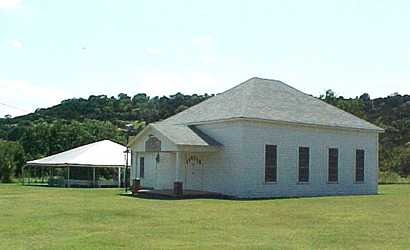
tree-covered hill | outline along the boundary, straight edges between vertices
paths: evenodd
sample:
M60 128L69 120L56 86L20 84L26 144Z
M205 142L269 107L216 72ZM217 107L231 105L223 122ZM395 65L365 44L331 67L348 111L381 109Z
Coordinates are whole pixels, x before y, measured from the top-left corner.
M320 98L329 103L364 119L369 121L374 124L385 129L385 133L380 135L380 170L384 172L392 172L397 173L403 176L410 176L410 95L403 95L395 94L382 98L371 99L368 94L364 94L359 97L346 99L335 95L333 91L329 90Z
M115 97L109 97L105 95L91 96L87 99L81 98L76 98L65 100L53 107L42 109L38 109L34 112L27 115L14 118L0 118L0 139L19 142L25 148L27 160L60 152L83 144L92 142L103 139L110 139L121 143L125 143L125 138L124 133L121 129L125 128L126 124L133 123L138 131L145 124L163 119L177 113L210 97L210 95L184 95L180 93L166 97L150 97L145 94L138 94L132 97L122 93Z
M180 93L173 95L160 97L156 96L151 98L145 94L141 93L131 97L121 92L117 97L109 97L105 95L91 96L87 99L81 98L74 98L63 101L59 104L50 108L38 109L33 113L12 119L14 122L19 121L32 121L40 119L44 119L48 120L59 119L82 121L85 119L90 119L104 121L109 121L115 124L122 121L144 121L148 123L159 120L172 115L200 102L210 97L210 95L184 95Z
M201 95L186 95L179 93L169 96L157 97L150 97L143 93L132 96L122 93L115 97L109 97L105 95L91 96L87 99L81 98L68 99L53 107L37 110L33 113L23 116L12 118L0 118L0 143L7 141L14 141L21 145L25 152L25 160L29 160L60 152L88 143L104 139L109 139L125 144L125 136L123 130L126 124L133 123L138 130L148 123L164 119L204 100L212 96L207 94ZM337 95L329 89L320 99L384 128L386 132L380 136L380 167L382 171L393 171L402 175L410 175L410 129L410 96L396 94L381 98L371 99L369 95L365 94L355 98L345 98ZM20 173L17 169L16 174Z

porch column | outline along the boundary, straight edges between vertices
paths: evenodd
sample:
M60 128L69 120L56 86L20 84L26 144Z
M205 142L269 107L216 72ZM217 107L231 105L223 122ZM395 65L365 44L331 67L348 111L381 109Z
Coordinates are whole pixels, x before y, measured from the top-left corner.
M136 153L135 158L135 178L139 180L140 180L141 176L140 178L140 174L139 163L140 165L139 157L138 153Z
M182 195L183 193L183 184L181 180L180 172L181 162L181 152L177 151L176 154L175 172L175 179L174 186L174 190L173 190L175 195Z
M180 164L181 158L180 160L181 155L180 157L180 152L176 152L176 164L175 168L176 166L175 171L176 171L175 176L175 180L176 182L180 180Z
M137 152L133 153L132 153L131 157L133 160L131 169L133 169L133 176L132 191L133 193L137 192L137 190L141 189L141 187L140 172L138 168L139 164L139 156Z

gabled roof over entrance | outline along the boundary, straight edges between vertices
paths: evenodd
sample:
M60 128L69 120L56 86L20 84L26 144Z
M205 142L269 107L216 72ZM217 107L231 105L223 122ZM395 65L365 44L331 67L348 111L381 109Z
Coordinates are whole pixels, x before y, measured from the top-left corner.
M36 160L31 161L27 162L27 165L38 166L61 166L104 167L125 167L125 155L126 147L117 143L113 142L109 140L104 140L82 146L60 153Z
M216 141L199 130L195 126L179 125L172 124L152 123L147 126L143 131L139 133L136 137L131 140L130 145L134 144L140 137L145 134L152 129L159 133L171 142L177 146L221 146L221 144Z
M179 125L175 125L158 123L151 124L151 125L175 144L178 145L202 146L221 146L221 144L216 141L202 132L194 126Z
M281 122L342 128L370 130L382 132L382 129L366 121L304 93L280 81L265 79L254 77L226 91L175 115L159 123L162 124L196 124L204 122L223 120L237 118L243 118L265 120Z

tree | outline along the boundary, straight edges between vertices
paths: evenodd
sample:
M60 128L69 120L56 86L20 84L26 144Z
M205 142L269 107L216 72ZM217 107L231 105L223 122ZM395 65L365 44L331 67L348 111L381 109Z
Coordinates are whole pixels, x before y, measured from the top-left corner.
M404 150L400 156L399 170L399 174L404 177L406 177L410 176L410 148L406 148L408 149Z
M363 94L358 98L365 102L367 102L371 101L370 95L367 93L365 93Z
M0 171L1 181L4 183L11 182L12 177L20 174L25 161L24 156L24 151L22 147L19 143L15 142L0 140Z

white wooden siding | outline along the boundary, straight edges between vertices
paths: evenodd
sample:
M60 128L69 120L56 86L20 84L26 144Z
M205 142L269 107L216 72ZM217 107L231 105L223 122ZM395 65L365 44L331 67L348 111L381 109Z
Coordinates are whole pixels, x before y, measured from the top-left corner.
M308 196L350 194L377 194L378 153L377 151L378 133L360 132L332 129L320 129L308 127L276 125L264 122L242 122L243 140L242 166L239 173L241 186L241 190L236 195L240 197L261 197L284 196ZM264 148L266 144L277 145L278 155L278 169L277 184L264 184ZM298 183L298 150L300 146L310 147L310 156L309 183L305 184ZM339 148L339 178L338 183L328 183L328 148ZM365 180L363 184L355 184L355 171L356 149L365 149Z
M378 134L374 132L363 132L292 125L277 124L265 122L236 120L227 122L203 124L196 126L202 131L224 145L219 152L200 153L204 160L201 175L201 188L206 191L217 192L241 198L306 196L363 194L377 194L378 164ZM138 151L138 158L144 154L145 160L145 176L142 180L142 185L162 189L171 189L175 180L175 152L160 153L160 162L156 167L155 158L156 153L150 153L142 152L145 139L131 148L134 152ZM266 144L277 145L277 183L264 184L265 150ZM309 184L298 184L298 150L300 146L310 147L310 165ZM338 173L338 183L328 183L328 148L338 148L339 152ZM365 181L361 184L354 183L355 169L356 149L365 149ZM194 180L198 181L198 169L185 168L185 153L182 153L181 180L186 182L184 188L194 189L199 186L191 183ZM161 135L153 134L158 137L167 148L177 148ZM134 164L134 168L138 168L138 164ZM195 179L190 171L194 171ZM187 180L191 175L192 179Z

